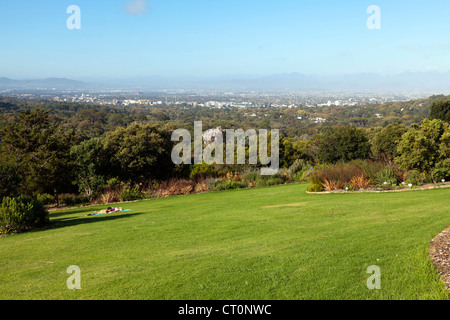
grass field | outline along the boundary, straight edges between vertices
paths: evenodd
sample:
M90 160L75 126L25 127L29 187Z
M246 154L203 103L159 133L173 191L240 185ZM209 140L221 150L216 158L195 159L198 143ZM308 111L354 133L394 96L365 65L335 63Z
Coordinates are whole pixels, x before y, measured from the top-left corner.
M101 207L82 208L50 213L52 221L57 223L53 228L0 238L0 299L276 299L450 299L428 255L428 244L434 236L450 225L450 189L442 189L393 193L326 194L320 195L305 194L306 185L283 185L268 188L250 189L167 198L123 204L130 212L88 217L84 215ZM67 268L71 265L78 265L81 271L81 290L68 290L66 283L68 277ZM365 284L370 275L366 271L370 265L379 265L381 272L381 290L369 290Z

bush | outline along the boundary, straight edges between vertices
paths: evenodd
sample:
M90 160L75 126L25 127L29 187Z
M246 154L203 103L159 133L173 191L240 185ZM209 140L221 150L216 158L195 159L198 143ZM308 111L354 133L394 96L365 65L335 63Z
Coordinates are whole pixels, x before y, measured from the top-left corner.
M376 184L382 186L393 186L397 185L398 181L395 175L395 173L393 169L391 167L381 170L375 174L375 179L374 179Z
M59 204L64 206L68 206L68 207L77 205L78 204L87 203L89 202L89 198L88 200L87 196L78 195L70 193L66 193L68 194L60 194L58 197Z
M302 159L298 159L294 161L294 162L289 168L287 171L291 178L295 181L295 177L299 175L298 179L299 178L303 172L311 167L311 165L304 160Z
M425 178L425 174L422 173L416 170L410 170L412 171L408 171L406 175L406 179L405 183L408 184L410 183L415 186L419 186L420 185L424 182Z
M203 162L202 164L194 164L192 167L190 174L190 179L194 179L193 180L201 178L214 177L218 176L219 174L218 172L213 165L209 165Z
M188 180L180 179L173 179L163 182L159 187L159 188L155 193L156 197L165 197L183 195L187 195L195 191L196 182Z
M444 179L446 181L450 181L450 168L444 167L439 167L433 170L433 177L434 181L439 182L440 182Z
M205 182L206 183L209 190L213 190L216 191L216 187L224 181L220 178L208 178L210 179L206 179Z
M323 186L320 184L311 184L307 186L307 191L310 192L319 192L323 191Z
M42 203L44 205L54 204L55 202L55 197L49 194L43 193L45 194L38 194L36 195L36 199Z
M246 188L248 185L249 184L245 182L233 181L225 181L220 183L214 188L218 191L229 190L242 188Z
M246 181L248 183L255 183L259 180L261 175L259 171L249 171L241 174L241 177L242 181Z
M121 201L132 201L142 199L143 197L142 193L138 187L133 187L133 188L126 186L128 187L124 187L120 193L120 197Z
M2 204L0 210L0 233L9 233L20 232L32 228L42 227L49 223L49 214L41 202L34 198L27 196L20 196L15 198L7 197L3 198Z

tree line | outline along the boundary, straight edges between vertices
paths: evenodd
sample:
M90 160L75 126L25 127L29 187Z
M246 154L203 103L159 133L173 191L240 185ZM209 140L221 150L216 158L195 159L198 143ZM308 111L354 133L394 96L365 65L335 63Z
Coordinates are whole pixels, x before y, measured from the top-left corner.
M174 177L188 178L240 171L240 166L221 167L204 165L174 165L171 160L171 152L174 144L171 140L172 131L187 124L179 119L172 121L157 118L163 110L153 110L152 116L140 114L136 111L119 111L107 108L98 110L82 107L69 110L70 117L39 108L8 113L8 117L2 121L0 132L0 197L24 195L35 196L43 194L79 193L91 199L101 188L120 182L127 183L132 186L145 184L151 181L163 181ZM295 133L282 135L280 143L280 165L287 170L299 159L311 166L327 163L347 162L356 159L368 159L385 162L394 162L407 169L416 169L434 176L450 179L450 100L440 100L432 103L429 117L410 125L394 122L385 126L359 127L352 125L335 125L317 126L307 134L299 136ZM218 113L209 110L197 120L204 120L211 125L216 125L223 120L215 118ZM274 126L271 121L245 124L268 129ZM243 128L238 123L234 123L235 128Z

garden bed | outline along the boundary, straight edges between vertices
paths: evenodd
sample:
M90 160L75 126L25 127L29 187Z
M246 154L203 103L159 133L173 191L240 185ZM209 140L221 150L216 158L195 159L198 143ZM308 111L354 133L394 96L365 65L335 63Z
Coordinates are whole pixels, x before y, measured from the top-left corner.
M442 184L428 184L420 186L416 186L411 188L407 187L400 188L396 189L384 190L381 188L371 188L355 190L346 190L342 189L330 191L326 191L312 192L306 191L306 193L311 194L319 194L342 193L372 193L395 192L412 191L417 190L424 190L440 188L449 188L450 184L444 184L440 183Z
M450 227L439 234L434 238L430 244L429 254L431 259L438 270L440 275L445 283L447 290L450 290Z

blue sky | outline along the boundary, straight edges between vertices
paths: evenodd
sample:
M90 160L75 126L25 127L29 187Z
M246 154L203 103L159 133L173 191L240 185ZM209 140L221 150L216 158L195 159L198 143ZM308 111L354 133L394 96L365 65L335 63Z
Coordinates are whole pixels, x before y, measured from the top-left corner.
M450 70L450 0L419 1L381 0L317 0L313 1L289 0L147 0L147 10L141 14L129 14L126 4L137 0L15 0L0 2L0 76L21 79L50 77L85 78L123 78L155 76L182 76L261 75L297 72L305 74L335 74L369 72L384 74L406 71ZM67 7L74 4L81 8L81 30L70 30L66 27ZM369 30L365 24L370 15L366 11L369 5L378 5L381 10L381 30Z

